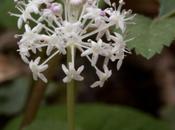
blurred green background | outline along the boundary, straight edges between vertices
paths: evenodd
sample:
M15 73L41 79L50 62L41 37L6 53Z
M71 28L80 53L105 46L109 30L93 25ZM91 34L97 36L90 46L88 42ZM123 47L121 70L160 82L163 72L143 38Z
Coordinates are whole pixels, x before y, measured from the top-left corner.
M127 56L121 69L118 71L113 63L110 67L114 69L112 78L110 78L103 88L98 88L92 89L89 87L96 77L94 77L94 73L87 61L78 57L77 64L87 64L87 67L83 75L85 75L85 81L77 83L77 101L76 118L77 130L153 130L157 129L162 130L175 130L175 50L174 42L175 34L175 20L174 16L175 12L175 0L125 0L126 4L125 9L132 9L137 15L135 19L136 25L129 26L128 33L128 37L135 37L135 39L128 44L128 48L132 50L132 54ZM49 84L46 85L39 81L35 83L32 79L31 74L28 68L21 60L17 52L17 39L13 38L16 33L21 33L17 31L16 22L16 18L9 16L8 12L16 12L15 6L13 0L0 0L0 130L18 130L22 119L23 121L25 117L27 121L22 123L30 124L25 130L36 130L40 129L45 130L67 130L66 119L66 89L61 80L65 76L61 69L60 65L66 61L65 57L57 57L49 64L52 66L46 74L49 79ZM36 117L33 115L38 111ZM31 120L36 119L31 123L31 122ZM112 1L117 2L117 0Z

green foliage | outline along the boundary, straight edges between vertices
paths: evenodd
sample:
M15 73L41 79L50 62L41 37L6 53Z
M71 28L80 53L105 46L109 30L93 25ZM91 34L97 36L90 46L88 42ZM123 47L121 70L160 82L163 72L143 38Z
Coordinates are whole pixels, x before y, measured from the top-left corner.
M170 123L172 130L175 130L175 106L169 106L167 107L166 107L162 110L162 114L165 120L166 120Z
M14 114L20 111L24 107L27 97L29 87L28 80L25 78L21 78L23 79L18 79L11 83L7 85L3 86L0 87L0 114Z
M16 24L17 18L10 16L8 12L12 12L16 9L14 9L15 5L13 0L0 0L0 26L8 28L16 28L17 25Z
M175 13L175 0L160 0L160 16L169 15Z
M111 107L103 105L92 105L88 105L78 106L76 110L76 122L77 130L156 130L154 129L163 130L169 130L169 128L165 122L158 120L153 118L148 115L142 113L135 110L123 107ZM56 130L60 129L61 130L66 130L66 107L60 106L56 106L52 107L45 107L40 110L38 114L37 118L32 125L31 125L27 128L24 130L39 130L37 129L46 130L50 130L48 129ZM18 130L19 125L21 120L20 119L16 119L4 130Z
M175 29L172 27L175 27L175 18L160 19L152 20L146 17L140 15L136 15L138 16L135 19L136 25L132 25L129 29L129 33L133 36L135 37L135 39L128 43L128 47L131 49L135 48L137 54L140 54L149 59L157 53L160 53L164 45L167 46L168 46L171 44L175 37Z
M68 130L68 129L65 123L61 122L59 122L56 120L43 120L39 121L41 120L36 120L35 123L34 123L29 127L23 130L41 130L39 129L44 130Z
M128 42L128 47L131 49L135 49L136 53L139 54L140 54L146 58L149 59L155 55L156 53L160 53L162 50L164 46L170 46L170 45L173 41L175 38L175 28L174 30L175 24L175 19L174 17L170 17L172 13L175 13L175 0L160 0L160 12L159 17L155 18L156 19L151 19L147 17L139 15L135 18L135 21L136 25L133 25L129 27L129 31L130 37L134 37L135 39L129 43Z

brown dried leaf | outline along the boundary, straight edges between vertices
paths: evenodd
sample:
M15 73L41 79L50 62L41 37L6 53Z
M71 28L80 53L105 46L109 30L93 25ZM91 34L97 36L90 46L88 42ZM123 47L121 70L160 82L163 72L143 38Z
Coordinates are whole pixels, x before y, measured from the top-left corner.
M24 73L25 71L25 66L21 63L14 57L10 57L9 55L9 57L5 55L0 54L0 83L10 80L11 80Z

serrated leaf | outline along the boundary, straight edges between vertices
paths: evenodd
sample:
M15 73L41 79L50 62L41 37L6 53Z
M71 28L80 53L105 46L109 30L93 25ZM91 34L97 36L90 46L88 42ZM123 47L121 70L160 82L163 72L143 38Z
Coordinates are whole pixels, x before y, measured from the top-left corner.
M10 114L14 114L19 112L20 111L21 111L25 104L27 97L29 89L29 84L27 79L25 78L20 78L22 79L18 79L11 83L5 86L1 86L0 89L0 114L6 114L6 115Z
M160 0L160 16L163 16L168 15L174 13L175 13L175 0Z
M157 53L160 53L164 46L170 46L175 37L175 18L171 18L156 20L152 20L146 17L139 15L136 16L135 21L136 25L134 25L130 26L128 30L130 37L135 37L135 39L128 43L128 47L131 49L135 49L136 53L139 54L140 54L148 59L149 59Z
M77 129L75 130L156 130L154 129L163 130L170 130L168 126L165 122L155 119L152 117L143 113L130 108L122 107L111 106L101 105L92 105L88 104L90 105L81 105L77 107L76 112L76 125ZM42 108L39 112L36 120L27 128L24 130L39 130L37 129L46 130L50 130L48 129L56 130L58 129L63 130L67 127L66 118L66 107L60 106L55 106L53 107L48 107ZM20 119L16 119L4 130L18 130L18 127L20 123ZM50 127L53 126L52 128Z

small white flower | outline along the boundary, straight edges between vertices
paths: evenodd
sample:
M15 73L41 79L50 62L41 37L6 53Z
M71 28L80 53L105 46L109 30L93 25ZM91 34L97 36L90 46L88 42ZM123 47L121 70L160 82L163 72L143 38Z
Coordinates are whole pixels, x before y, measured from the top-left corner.
M126 44L123 38L120 34L116 33L114 33L115 35L115 37L111 37L111 38L115 43L112 45L114 46L111 51L113 55L111 57L112 62L113 61L118 60L117 66L117 70L119 70L123 62L125 56L125 52L129 53L128 52L128 51L125 50L126 46Z
M111 60L114 61L117 59L121 59L119 57L119 55L125 55L123 54L127 51L125 51L126 45L125 41L124 41L122 36L119 34L117 33L113 33L116 35L114 36L109 37L112 38L110 39L114 41L115 42L111 45L113 45L113 49L112 47L111 52L116 56L113 56Z
M111 77L112 73L112 71L110 70L108 70L107 66L104 66L104 72L99 71L101 70L97 70L97 72L96 72L99 78L99 81L96 81L93 85L92 83L91 88L94 88L100 86L98 87L103 87L104 84L106 80L107 80Z
M30 12L25 11L21 12L23 13L20 17L19 15L18 23L17 24L19 29L21 29L22 26L24 22L27 22L27 20L32 18L31 14L30 13Z
M28 47L28 50L32 49L31 50L34 52L32 53L36 53L36 50L39 49L41 48L36 45L40 45L42 41L44 41L48 39L48 36L44 35L38 34L41 30L42 29L40 24L39 23L36 27L35 26L32 30L28 24L26 24L25 27L26 32L23 34L21 40L19 42L19 46L25 48L23 47ZM27 49L23 49L21 50L25 50Z
M28 47L22 44L20 46L19 44L19 49L18 50L21 57L24 62L28 64L29 62L28 58L30 55Z
M136 15L131 15L132 11L130 10L127 11L123 10L123 11L121 10L123 5L126 4L122 1L124 0L120 0L119 3L120 4L117 10L115 9L116 10L110 9L106 9L105 12L110 16L109 18L109 22L111 23L115 23L116 27L116 28L120 28L123 34L125 32L126 28L126 26L127 22L133 20L133 19L135 16Z
M47 8L42 10L41 13L42 14L40 20L41 21L43 21L48 20L45 22L49 23L49 26L53 24L55 22L56 24L58 19L56 18L61 16L63 12L63 8L61 4L57 3L51 3L53 4L49 4Z
M35 0L32 1L28 4L26 8L26 12L38 14L39 13L39 9L40 3L39 3Z
M47 83L47 79L46 78L42 73L43 72L48 68L48 65L41 65L43 64L39 65L39 63L41 59L39 56L35 61L31 61L29 64L29 66L33 74L33 75L34 80L37 80L39 78L46 83Z
M83 65L76 70L75 69L73 63L70 62L68 66L68 69L63 63L62 68L63 70L66 75L66 76L63 80L63 82L67 83L74 79L74 80L81 81L84 79L80 74L81 74L84 69L84 66Z
M86 8L86 12L84 16L82 17L85 19L95 19L95 21L104 20L104 15L105 15L103 11L101 11L103 10L96 7L92 6Z
M103 41L100 39L97 43L93 41L91 41L91 47L82 53L81 56L86 56L92 54L92 63L90 64L95 65L96 64L99 56L102 52L103 48L102 49L103 45Z
M53 49L57 48L60 52L61 53L64 55L66 54L66 48L65 50L66 46L65 44L64 46L64 41L63 43L61 39L60 41L60 38L55 34L52 35L52 36L48 38L48 45L46 53L48 55L50 55Z
M48 7L52 12L54 14L57 16L61 16L63 12L63 8L61 4L57 3L53 3L49 6Z

